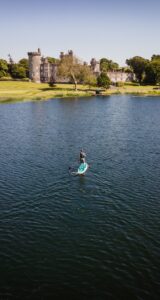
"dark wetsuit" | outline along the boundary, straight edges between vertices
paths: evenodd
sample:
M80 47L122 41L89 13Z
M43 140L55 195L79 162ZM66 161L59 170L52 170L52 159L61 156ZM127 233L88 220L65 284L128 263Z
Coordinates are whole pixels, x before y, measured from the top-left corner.
M84 163L85 161L86 154L85 153L81 151L80 154L80 163Z

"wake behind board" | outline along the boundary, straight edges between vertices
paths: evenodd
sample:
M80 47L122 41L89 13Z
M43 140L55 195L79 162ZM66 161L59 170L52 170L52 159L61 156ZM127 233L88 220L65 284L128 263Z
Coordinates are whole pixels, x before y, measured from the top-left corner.
M78 175L84 175L86 172L89 166L86 162L85 163L81 163L78 169L77 174Z

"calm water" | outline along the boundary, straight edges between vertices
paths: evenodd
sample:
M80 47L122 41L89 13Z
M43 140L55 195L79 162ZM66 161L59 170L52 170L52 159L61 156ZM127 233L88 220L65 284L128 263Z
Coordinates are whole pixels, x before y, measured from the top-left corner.
M0 299L135 299L160 299L160 182L160 97L113 96L82 99L60 99L36 103L21 103L0 105ZM78 155L82 146L87 153L87 160L91 167L85 177L76 177L69 175L68 170L69 165L76 171L78 164Z

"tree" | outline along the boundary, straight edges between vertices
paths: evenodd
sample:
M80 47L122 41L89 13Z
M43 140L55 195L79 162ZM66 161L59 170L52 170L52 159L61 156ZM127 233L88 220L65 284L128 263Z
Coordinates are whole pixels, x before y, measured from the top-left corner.
M78 78L78 82L82 83L83 84L87 84L91 86L92 86L96 85L97 81L95 73L94 75L93 73L90 67L91 66L86 65L88 64L84 64L82 65L81 65L79 69L79 73L77 77Z
M20 59L18 63L15 64L15 63L10 64L9 67L10 73L13 78L21 79L28 78L29 76L29 64L28 59L24 58L23 58L21 59Z
M29 77L29 63L28 59L24 58L20 60L18 64L19 64L19 66L24 68L26 73L25 77Z
M114 70L116 70L120 67L119 66L116 62L111 61L113 60L109 60L106 58L102 58L100 61L100 69L102 72L106 72Z
M102 72L97 78L97 84L99 87L103 87L107 89L109 88L110 84L110 80L106 73L104 72Z
M2 59L0 59L0 78L4 77L8 75L8 65L6 60Z
M145 83L150 84L160 84L160 59L153 59L146 67L145 72L146 74L145 79Z
M21 79L26 78L26 71L24 67L19 64L13 64L12 67L11 72L11 76L14 78Z
M97 78L96 78L95 74L91 73L88 74L87 73L84 79L84 82L83 83L88 85L91 86L96 86L97 82Z
M136 76L136 78L140 84L141 84L144 78L145 72L146 67L149 62L150 61L139 56L136 56L132 58L126 60L127 65L131 67Z
M51 63L55 64L59 62L59 60L53 57L47 57L48 62Z
M75 90L77 90L77 85L78 79L80 75L82 67L78 60L75 56L65 55L61 60L58 66L58 68L57 72L58 76L68 78L73 82L75 86Z
M156 76L156 84L160 85L160 55L153 55L151 59L151 62L153 66L154 71L156 75L155 78Z
M160 55L154 55L156 54L152 55L151 60L151 61L156 60L160 60Z

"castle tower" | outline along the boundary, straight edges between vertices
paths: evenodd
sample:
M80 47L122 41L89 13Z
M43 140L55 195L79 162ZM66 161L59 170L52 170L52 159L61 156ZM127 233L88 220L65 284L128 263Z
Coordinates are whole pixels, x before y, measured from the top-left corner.
M71 50L68 51L68 56L73 57L73 51Z
M60 59L61 61L64 57L64 52L60 52Z
M100 73L100 63L94 58L92 58L90 63L91 65L91 70L92 70L94 74L98 76Z
M71 50L69 50L68 53L65 54L64 52L60 52L60 57L59 55L60 59L61 60L65 57L72 57L73 59L74 54L73 56L73 51Z
M40 72L41 56L41 52L39 48L38 47L38 51L36 52L28 52L29 62L29 77L31 81L38 83L40 83Z

